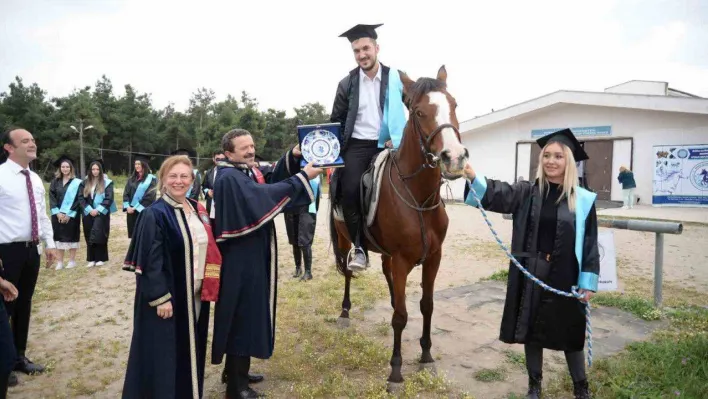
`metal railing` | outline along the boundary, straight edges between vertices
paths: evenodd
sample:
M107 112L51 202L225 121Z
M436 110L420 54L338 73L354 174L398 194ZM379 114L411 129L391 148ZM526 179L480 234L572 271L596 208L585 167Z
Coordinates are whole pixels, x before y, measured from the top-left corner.
M620 229L649 232L655 233L655 253L654 276L654 305L661 308L662 302L663 265L664 251L664 234L682 234L683 228L683 224L679 222L656 221L639 219L622 219L598 216L598 226L607 228ZM513 218L511 214L504 214L503 218L509 220Z

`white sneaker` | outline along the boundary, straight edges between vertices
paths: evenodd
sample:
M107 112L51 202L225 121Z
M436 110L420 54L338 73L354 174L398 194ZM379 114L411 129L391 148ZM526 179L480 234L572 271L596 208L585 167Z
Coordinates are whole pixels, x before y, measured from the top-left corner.
M66 269L70 269L75 267L76 265L75 261L69 261L66 267Z
M62 262L58 262L56 265L55 270L62 270L64 267Z
M89 268L95 266L96 263L94 262L88 262L87 267Z
M95 266L99 267L97 266L103 266L104 264L104 262L100 261L98 262L97 263L96 261Z

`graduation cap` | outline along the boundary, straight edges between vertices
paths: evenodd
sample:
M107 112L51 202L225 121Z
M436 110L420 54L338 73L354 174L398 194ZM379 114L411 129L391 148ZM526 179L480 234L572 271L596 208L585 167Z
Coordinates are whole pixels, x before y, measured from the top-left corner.
M589 159L580 142L575 137L570 129L568 128L555 132L540 138L536 142L542 149L548 144L555 142L566 145L571 151L576 161L581 161Z
M184 148L179 148L181 149L177 149L171 152L170 155L174 156L177 155L185 155L189 157L194 157L196 156L193 152L189 150Z
M94 159L96 160L92 160L89 165L93 165L95 163L99 164L100 167L102 171L105 171L105 167L104 163L102 159Z
M357 24L357 25L345 32L338 37L345 37L351 42L366 37L373 39L377 39L377 34L375 29L383 25L383 24L368 25L362 24Z
M73 168L74 162L71 158L66 155L63 155L53 162L53 166L59 168L64 161L67 161Z
M135 160L136 161L140 161L145 164L149 165L150 158L149 157L145 155L138 154L134 156Z

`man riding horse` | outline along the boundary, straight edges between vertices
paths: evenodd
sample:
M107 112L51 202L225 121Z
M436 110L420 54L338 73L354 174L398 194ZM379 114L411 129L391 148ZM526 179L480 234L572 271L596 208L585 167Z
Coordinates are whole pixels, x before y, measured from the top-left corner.
M360 180L375 156L385 148L397 148L406 122L399 72L382 64L378 60L379 46L376 41L377 37L376 29L382 25L363 25L359 24L339 36L346 37L350 42L358 67L352 70L338 85L330 121L342 124L342 157L346 166L333 173L332 184L335 205L341 203L342 212L351 241L354 245L353 255L348 258L347 268L351 271L360 271L369 267L362 232L362 211L360 205Z

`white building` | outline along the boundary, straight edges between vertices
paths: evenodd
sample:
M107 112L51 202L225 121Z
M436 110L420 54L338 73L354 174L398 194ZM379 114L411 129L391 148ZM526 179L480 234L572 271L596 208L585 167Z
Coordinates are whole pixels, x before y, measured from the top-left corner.
M690 157L692 164L707 162L704 169L708 169L708 99L670 88L666 82L632 81L605 89L601 92L559 91L462 122L460 128L463 144L468 148L472 165L487 177L513 182L519 177L533 181L540 148L534 143L538 137L568 127L583 144L590 158L584 166L588 187L597 193L599 200L622 201L621 186L617 180L620 165L626 165L633 171L637 185L635 194L643 204L652 204L653 186L665 186L675 173L677 178L669 190L674 197L688 191L692 195L703 196L699 203L708 205L708 186L691 185L691 181L700 171L671 173L658 184L656 176L667 171L663 168L659 171L660 163L680 169L679 163ZM450 183L454 199L462 199L464 187L463 179ZM676 146L694 146L680 152L681 160L675 157ZM449 197L449 190L443 185L443 196ZM660 145L668 146L665 151L654 147Z

